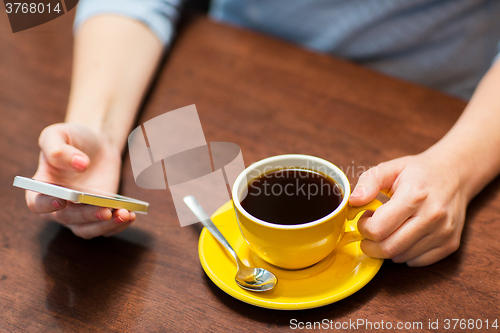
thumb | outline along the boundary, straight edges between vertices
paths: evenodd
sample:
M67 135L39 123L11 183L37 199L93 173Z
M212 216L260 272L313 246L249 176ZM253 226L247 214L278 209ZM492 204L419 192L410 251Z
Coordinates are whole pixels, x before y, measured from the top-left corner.
M368 170L361 175L356 186L349 199L350 204L354 206L361 206L366 204L375 199L379 192L383 191L385 192L389 192L400 173L404 168L404 160L400 159L382 163Z
M56 168L70 171L83 172L88 168L90 161L89 156L73 145L73 142L78 141L71 137L76 135L75 134L71 126L65 126L68 124L55 124L44 129L41 134L39 140L39 145L43 155L47 160L49 164Z

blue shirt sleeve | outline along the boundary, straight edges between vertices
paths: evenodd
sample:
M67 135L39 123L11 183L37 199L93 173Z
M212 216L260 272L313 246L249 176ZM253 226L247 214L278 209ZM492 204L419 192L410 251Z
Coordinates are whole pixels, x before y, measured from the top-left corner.
M104 14L113 14L128 17L140 21L150 28L154 34L158 37L164 46L169 45L174 35L174 29L180 14L180 10L183 0L82 0L78 3L74 26L74 32L87 20L92 17Z

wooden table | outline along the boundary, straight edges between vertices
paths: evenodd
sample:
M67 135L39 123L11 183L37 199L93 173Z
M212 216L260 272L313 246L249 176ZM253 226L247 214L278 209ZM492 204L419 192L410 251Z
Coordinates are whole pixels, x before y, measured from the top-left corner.
M31 176L36 169L38 156L37 139L40 131L49 124L63 120L69 92L71 65L71 14L40 27L15 35L4 29L0 35L0 168L2 213L0 223L0 331L190 331L231 331L266 332L289 331L291 318L303 322L330 320L342 323L362 319L373 322L422 322L425 331L429 320L462 319L500 320L499 302L500 270L500 179L495 180L470 204L461 247L458 252L430 267L412 268L386 260L378 274L365 288L344 300L316 309L289 312L261 309L241 302L225 294L208 279L199 263L197 245L201 228L199 224L180 228L169 191L142 190L134 184L128 154L124 163L122 193L151 202L151 211L119 236L84 241L56 223L42 220L27 209L22 191L11 186L15 174ZM272 38L198 18L187 25L174 46L138 122L143 122L167 111L196 103L207 141L229 141L241 146L246 165L272 155L288 153L301 153L319 156L342 166L354 184L359 170L402 155L418 153L437 141L452 125L464 108L464 102L435 91L385 76L348 62L307 51Z

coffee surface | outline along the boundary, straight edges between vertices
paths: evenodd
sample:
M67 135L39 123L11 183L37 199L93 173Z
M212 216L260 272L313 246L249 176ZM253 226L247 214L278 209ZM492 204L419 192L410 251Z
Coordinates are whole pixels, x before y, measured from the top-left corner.
M329 214L337 208L342 201L342 193L336 182L329 177L321 173L305 169L293 169L289 168L271 171L250 181L247 188L248 192L246 196L241 202L242 207L251 215L267 222L284 225L292 225L301 224L317 220Z

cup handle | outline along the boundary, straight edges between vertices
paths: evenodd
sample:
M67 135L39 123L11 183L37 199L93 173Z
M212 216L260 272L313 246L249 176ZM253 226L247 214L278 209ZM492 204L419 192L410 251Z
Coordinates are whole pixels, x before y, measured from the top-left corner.
M374 211L381 206L383 203L376 199L374 199L369 203L365 205L357 207L351 206L349 203L347 215L347 220L353 220L359 214L365 211ZM339 248L351 243L363 240L364 238L359 232L358 230L353 231L345 232L343 238L337 246Z

